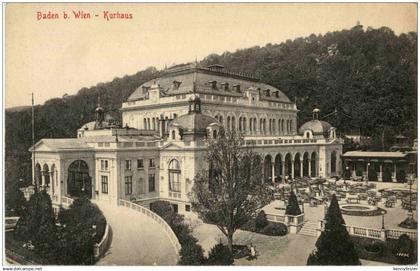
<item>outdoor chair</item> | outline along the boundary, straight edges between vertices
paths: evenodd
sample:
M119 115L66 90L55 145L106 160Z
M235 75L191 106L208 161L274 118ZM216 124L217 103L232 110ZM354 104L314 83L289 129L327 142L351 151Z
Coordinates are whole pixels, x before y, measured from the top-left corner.
M376 206L377 204L377 202L375 198L369 198L368 200L368 204L371 205Z
M395 202L391 201L392 200L387 200L385 203L385 207L388 208L393 208L395 206Z

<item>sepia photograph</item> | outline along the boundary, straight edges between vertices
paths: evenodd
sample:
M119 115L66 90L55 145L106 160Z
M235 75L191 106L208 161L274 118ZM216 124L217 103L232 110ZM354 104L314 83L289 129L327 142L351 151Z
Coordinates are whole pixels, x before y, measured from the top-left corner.
M418 154L418 64L417 3L107 3L3 3L3 155L2 270L24 270L22 266L59 269L65 266L142 266L194 266L198 269L210 266L298 267L305 269L315 266L377 266L395 270L417 270L418 252Z

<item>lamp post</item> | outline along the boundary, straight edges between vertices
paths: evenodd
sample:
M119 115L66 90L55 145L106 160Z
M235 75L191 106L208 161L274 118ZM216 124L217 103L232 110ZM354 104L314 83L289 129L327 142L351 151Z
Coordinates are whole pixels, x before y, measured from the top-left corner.
M398 225L401 227L411 229L416 229L417 227L417 222L414 218L414 216L412 210L412 185L414 182L414 176L412 175L410 175L410 179L408 180L409 188L409 204L408 209L407 218Z
M412 210L412 185L414 181L413 176L414 175L410 175L410 178L408 182L409 182L409 203L408 214L408 218L415 220L414 219L414 218Z
M368 162L367 165L367 173L366 186L368 184L369 176L369 168L371 164Z

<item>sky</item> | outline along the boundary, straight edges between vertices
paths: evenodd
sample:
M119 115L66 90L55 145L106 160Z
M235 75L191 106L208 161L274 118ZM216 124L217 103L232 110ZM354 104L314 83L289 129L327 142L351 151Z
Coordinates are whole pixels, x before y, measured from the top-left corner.
M91 87L100 82L108 82L115 78L133 74L150 66L160 69L164 67L201 59L212 53L220 54L226 51L233 51L254 46L263 46L269 43L275 44L294 38L351 28L359 21L365 29L369 26L376 28L386 26L394 30L396 34L417 30L417 5L410 3L302 3L298 4L282 3L267 3L263 4L249 3L236 4L216 3L183 3L161 4L141 3L131 4L73 3L69 4L59 3L7 3L6 7L5 20L5 108L31 104L31 93L34 92L35 104L41 104L52 98L75 94L83 87ZM116 13L127 13L132 15L132 19L107 19L103 12ZM76 19L72 11L90 13L90 19ZM38 12L42 14L58 14L58 19L38 19ZM69 19L64 19L63 12L69 15Z

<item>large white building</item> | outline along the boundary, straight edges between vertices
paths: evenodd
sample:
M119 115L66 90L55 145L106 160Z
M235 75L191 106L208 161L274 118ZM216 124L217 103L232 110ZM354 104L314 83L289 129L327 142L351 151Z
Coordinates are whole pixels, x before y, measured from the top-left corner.
M318 119L319 109L314 109L313 118L297 129L297 107L282 91L264 83L251 75L230 72L220 65L200 67L195 63L170 67L163 75L139 86L122 106L122 125L108 116L98 103L95 120L82 126L77 133L77 138L59 139L42 139L32 148L34 163L33 173L37 182L49 191L55 207L66 204L68 197L76 197L83 193L94 199L118 204L118 199L133 200L145 206L158 199L170 201L178 212L190 212L189 198L195 175L206 166L206 139L217 136L220 129L234 130L243 135L247 145L262 155L264 162L264 181L275 182L282 181L285 176L298 177L304 176L327 177L340 174L341 168L342 141L336 137L335 127Z

